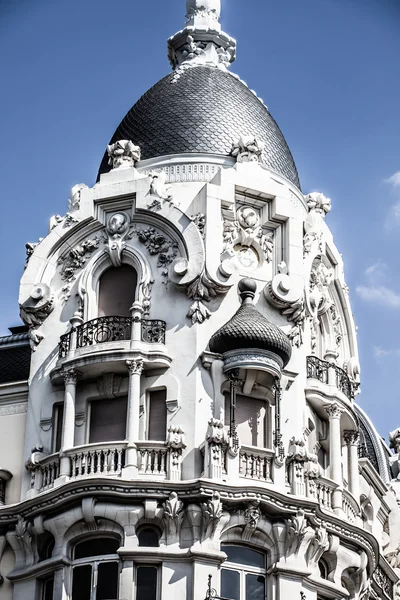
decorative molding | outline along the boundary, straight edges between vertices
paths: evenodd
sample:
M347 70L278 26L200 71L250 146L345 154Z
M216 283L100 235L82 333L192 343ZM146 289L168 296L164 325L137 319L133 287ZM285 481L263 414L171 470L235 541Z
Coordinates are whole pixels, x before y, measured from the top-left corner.
M260 500L254 500L249 502L245 510L244 515L244 519L246 524L243 530L242 535L242 539L249 542L253 534L256 529L258 524L261 517Z
M310 253L314 244L318 244L319 252L323 253L323 222L326 215L331 209L331 200L327 198L322 194L317 192L307 195L305 199L309 210L304 226L305 233L303 243L305 256Z
M96 236L92 239L86 240L77 245L74 249L70 250L67 254L59 258L57 264L62 265L61 270L61 279L66 282L70 283L76 279L75 275L76 271L82 268L91 254L99 247L100 238Z
M201 538L203 542L205 539L213 537L216 530L218 524L222 516L222 504L220 500L220 495L218 491L214 491L211 498L205 502L201 503L202 521L202 533Z
M38 344L43 340L43 336L37 330L43 323L49 315L54 310L54 293L50 287L50 286L44 283L36 283L33 287L27 300L22 304L20 304L20 315L22 320L29 328L29 336L31 348L34 353Z
M259 139L251 135L241 135L237 141L232 144L232 148L230 154L240 163L252 162L259 163L262 161L262 154L266 144Z
M134 145L132 141L128 140L120 140L112 144L107 146L107 150L109 158L108 164L114 169L118 169L133 168L140 159L141 152L139 146Z
M344 430L343 436L345 443L349 446L354 445L358 446L360 437L360 435L359 431L348 430Z
M141 375L144 367L144 363L143 359L138 358L140 359L127 360L126 363L130 375Z
M182 501L178 497L177 492L171 492L168 498L163 505L164 512L163 515L163 519L167 536L167 543L170 544L179 541L179 534L184 514L184 506Z
M68 205L68 212L71 213L76 211L80 209L81 197L82 191L88 188L87 184L80 183L73 186L71 190Z
M107 237L107 250L110 256L113 266L116 267L121 266L122 262L122 252L126 245L126 239L132 238L134 234L134 229L131 225L130 217L124 212L117 212L109 217L107 223L105 233Z
M198 230L202 239L206 238L205 237L206 217L204 214L199 212L195 215L192 215L191 218Z
M307 554L307 561L308 565L317 565L323 553L328 550L330 542L325 521L321 523L315 530L315 534L309 546Z
M325 410L328 415L329 419L333 419L338 418L339 420L341 416L344 411L344 407L343 409L338 403L334 403L324 408L326 409Z
M164 234L160 232L153 227L149 227L145 229L136 228L133 233L144 246L152 256L158 256L157 265L158 268L162 269L161 273L165 284L169 282L168 268L177 256L178 252L178 246L177 242L173 241Z
M206 269L204 268L200 275L191 283L187 286L187 295L189 299L194 300L193 304L190 307L187 316L191 320L193 324L198 323L200 324L211 317L211 313L204 303L204 302L208 302L219 294L226 294L230 286L224 286L214 281L207 273Z
M62 372L62 376L65 385L72 384L76 386L78 380L81 374L80 371L76 370L77 369L70 368Z
M294 516L287 519L286 524L285 555L287 559L292 554L297 554L300 548L308 527L308 523L303 510L299 509Z
M148 210L160 210L162 206L162 202L166 201L173 204L172 199L172 195L170 192L170 186L167 186L166 183L167 176L164 170L159 171L150 172L149 177L151 178L149 191L148 195L150 198L147 204Z
M239 245L245 248L253 248L259 256L268 263L272 261L274 246L274 235L272 231L266 233L261 225L260 216L258 211L252 207L248 206L241 206L236 213L236 217L235 221L223 220L223 250L225 254L231 257L237 254L235 247Z

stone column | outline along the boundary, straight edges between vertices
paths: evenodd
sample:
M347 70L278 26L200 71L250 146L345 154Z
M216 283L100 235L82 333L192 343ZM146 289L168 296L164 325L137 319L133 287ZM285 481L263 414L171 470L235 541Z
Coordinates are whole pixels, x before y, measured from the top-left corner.
M139 437L140 392L140 382L144 364L142 358L137 358L126 362L129 372L128 402L127 415L127 433L126 435L128 443L126 453L126 459L125 463L124 476L129 478L133 478L137 477L138 469L137 452L136 443Z
M335 367L338 356L339 356L337 351L333 350L327 350L324 356L324 360L329 363L328 374L328 384L336 387L336 372Z
M137 342L141 342L142 336L142 322L143 308L140 302L134 302L130 310L132 320L131 331L131 348L134 348Z
M359 431L344 431L344 439L347 445L348 449L348 478L349 490L358 502L360 501L359 479L358 464L358 455Z
M64 400L64 410L62 432L60 471L60 477L70 477L70 458L64 455L65 450L72 448L74 445L75 421L75 405L77 381L80 374L76 369L70 369L63 372L63 376L65 385Z
M332 505L334 510L340 512L342 508L342 488L343 484L342 477L341 439L340 424L340 420L343 410L336 402L325 409L329 417L329 438L330 478L339 486L333 493L333 498Z

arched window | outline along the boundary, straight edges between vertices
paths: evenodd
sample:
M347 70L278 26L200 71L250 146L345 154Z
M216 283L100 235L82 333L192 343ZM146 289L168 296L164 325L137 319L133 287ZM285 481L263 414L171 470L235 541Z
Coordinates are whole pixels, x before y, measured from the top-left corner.
M159 547L159 543L160 533L156 528L152 527L142 527L138 532L137 537L138 535L139 546L150 547Z
M125 264L119 267L110 267L102 274L99 281L98 304L98 316L121 316L130 317L130 309L135 300L137 280L137 274L134 268Z
M220 549L227 554L227 560L223 565L221 572L221 597L233 600L265 600L266 596L266 558L265 554L243 546L229 545L222 545Z
M95 537L75 544L73 555L73 561L72 565L73 571L71 600L102 600L118 598L119 557L117 551L120 544L118 540L111 538L99 538Z

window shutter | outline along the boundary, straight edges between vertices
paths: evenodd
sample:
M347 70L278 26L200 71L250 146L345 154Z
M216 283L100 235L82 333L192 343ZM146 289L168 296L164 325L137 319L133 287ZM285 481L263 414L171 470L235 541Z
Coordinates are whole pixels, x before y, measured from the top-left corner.
M148 438L149 440L158 441L165 441L166 437L167 407L166 409L166 389L162 390L150 391L149 396Z

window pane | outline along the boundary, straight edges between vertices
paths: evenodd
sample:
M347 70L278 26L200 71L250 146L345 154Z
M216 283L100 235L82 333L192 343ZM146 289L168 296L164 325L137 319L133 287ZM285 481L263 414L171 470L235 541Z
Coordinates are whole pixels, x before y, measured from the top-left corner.
M246 574L246 600L265 600L265 580L264 576L251 574Z
M155 529L151 528L144 528L139 531L138 536L139 546L154 547L159 547L159 534Z
M99 556L112 554L116 554L117 550L120 546L119 541L111 538L93 538L77 544L75 547L74 558L77 559L95 556Z
M226 569L221 569L221 597L226 599L233 600L240 600L240 576L239 572L233 571Z
M101 276L99 286L99 304L98 313L99 317L104 316L123 316L130 317L130 309L135 299L135 294L137 278L136 271L128 265L123 265L119 267L111 267Z
M123 397L111 399L99 400L91 402L90 431L89 443L96 443L110 441L120 441L126 438L127 397Z
M53 425L54 429L54 452L58 452L61 448L62 436L62 429L64 410L64 404L59 404L55 406L54 411Z
M157 590L157 567L147 567L143 566L137 568L137 587L136 600L156 600Z
M230 562L257 567L260 568L265 568L265 557L263 553L257 552L245 547L239 546L222 545L222 550L227 554L229 563Z
M165 441L166 437L166 422L167 418L166 395L166 390L161 390L151 391L149 395L149 402L148 439L156 441Z
M100 563L98 566L98 575L96 596L96 600L109 600L118 598L118 562L111 562L109 563Z
M72 600L91 600L91 577L92 569L91 565L82 565L84 566L74 567L73 572Z
M54 577L51 577L43 582L43 587L42 600L53 600Z

